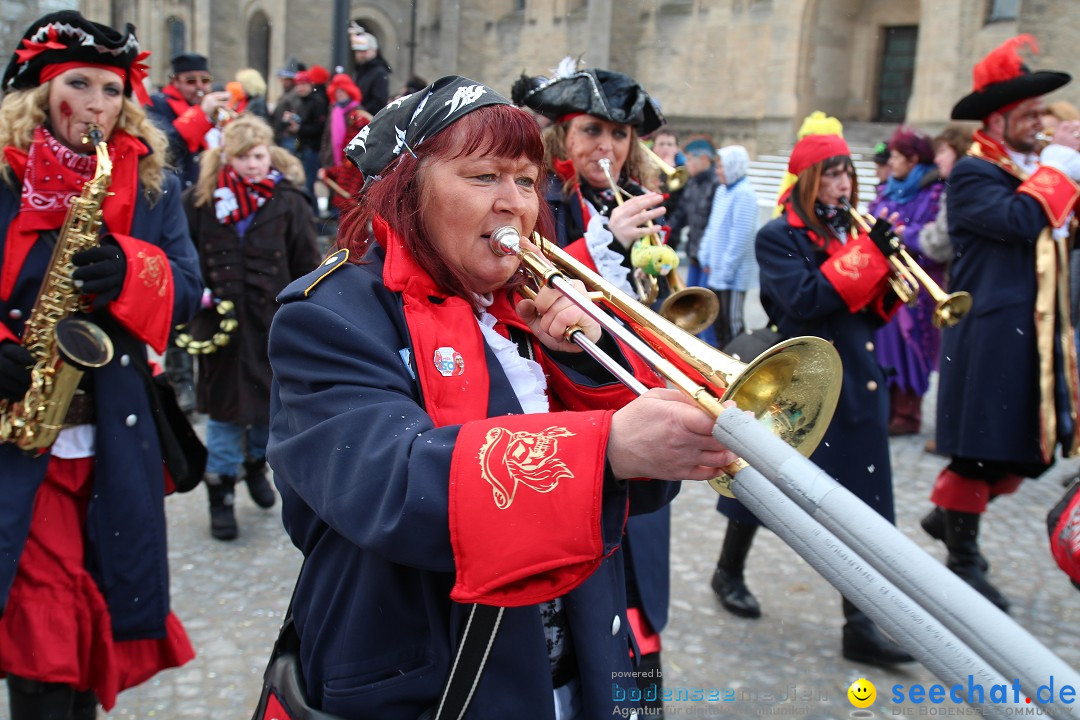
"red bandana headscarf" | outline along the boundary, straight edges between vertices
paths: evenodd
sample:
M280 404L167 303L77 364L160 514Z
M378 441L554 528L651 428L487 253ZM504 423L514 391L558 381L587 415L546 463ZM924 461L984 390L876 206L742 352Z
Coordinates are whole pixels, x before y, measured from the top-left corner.
M6 158L22 187L19 211L8 226L0 284L0 299L9 299L23 263L40 232L61 229L73 197L81 192L85 183L93 177L97 162L96 155L81 155L63 145L43 127L35 128L32 142L27 152L9 146L3 149ZM110 193L103 205L104 225L108 230L125 234L130 232L138 189L138 161L149 149L139 140L118 128L108 142L113 167Z

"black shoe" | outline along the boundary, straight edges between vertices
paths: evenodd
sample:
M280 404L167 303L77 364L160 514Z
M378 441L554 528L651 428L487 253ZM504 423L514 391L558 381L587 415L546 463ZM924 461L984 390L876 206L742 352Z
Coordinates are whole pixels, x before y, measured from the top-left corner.
M720 600L723 607L731 613L740 617L749 618L760 618L761 610L757 600L747 587L742 577L731 575L719 566L715 570L711 583L711 587Z
M920 525L924 531L934 539L944 542L946 539L946 512L940 507L934 506L920 521ZM977 562L984 573L989 570L989 561L979 552L977 555Z
M234 496L235 476L208 474L204 479L208 492L211 536L219 540L234 540L238 535L238 527L234 511Z
M874 624L868 622L862 623L849 623L844 624L842 639L842 654L845 659L854 662L881 667L885 667L915 661L912 656L882 634Z
M260 507L266 509L273 507L276 500L275 494L266 476L266 459L244 463L245 479L251 499Z

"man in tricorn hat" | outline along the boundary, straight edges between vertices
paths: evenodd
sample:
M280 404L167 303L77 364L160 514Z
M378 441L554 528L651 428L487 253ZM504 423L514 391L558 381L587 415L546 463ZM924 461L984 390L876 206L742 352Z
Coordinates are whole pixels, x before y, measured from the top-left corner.
M924 530L946 542L949 568L1005 611L1010 603L986 578L987 565L976 544L981 516L994 496L1014 492L1024 477L1037 477L1052 465L1057 444L1065 457L1077 453L1080 437L1076 411L1078 397L1076 356L1068 308L1068 270L1065 245L1066 227L1080 193L1080 122L1063 122L1040 157L1036 140L1042 127L1043 95L1068 83L1071 76L1062 72L1030 71L1017 54L1023 44L1037 50L1033 36L1023 35L1007 40L974 67L974 90L955 105L952 119L982 121L967 155L953 168L947 202L950 235L956 250L949 289L973 294L973 312L943 334L936 438L938 450L952 461L938 476L930 499L936 506L923 520Z

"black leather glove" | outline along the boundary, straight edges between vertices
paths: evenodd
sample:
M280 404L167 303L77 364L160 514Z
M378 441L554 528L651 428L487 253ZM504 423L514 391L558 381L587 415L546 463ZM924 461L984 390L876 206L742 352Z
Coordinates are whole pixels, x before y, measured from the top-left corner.
M26 349L17 343L10 341L0 342L0 398L12 400L22 400L30 386L31 382L30 367L34 364L34 359Z
M93 308L100 309L118 297L122 289L127 267L126 258L119 246L105 239L100 246L77 252L72 257L72 263L77 267L71 275L81 295L94 295Z
M893 224L884 218L877 218L869 233L869 237L883 254L887 257L897 253L900 248L900 244L893 234L892 231Z

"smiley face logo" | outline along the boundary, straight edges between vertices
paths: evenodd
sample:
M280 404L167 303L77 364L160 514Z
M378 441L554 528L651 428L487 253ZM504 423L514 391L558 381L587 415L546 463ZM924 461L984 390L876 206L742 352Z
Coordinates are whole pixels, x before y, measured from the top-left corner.
M864 678L859 678L848 688L848 697L853 706L860 708L867 708L873 703L876 697L876 689L874 685Z

